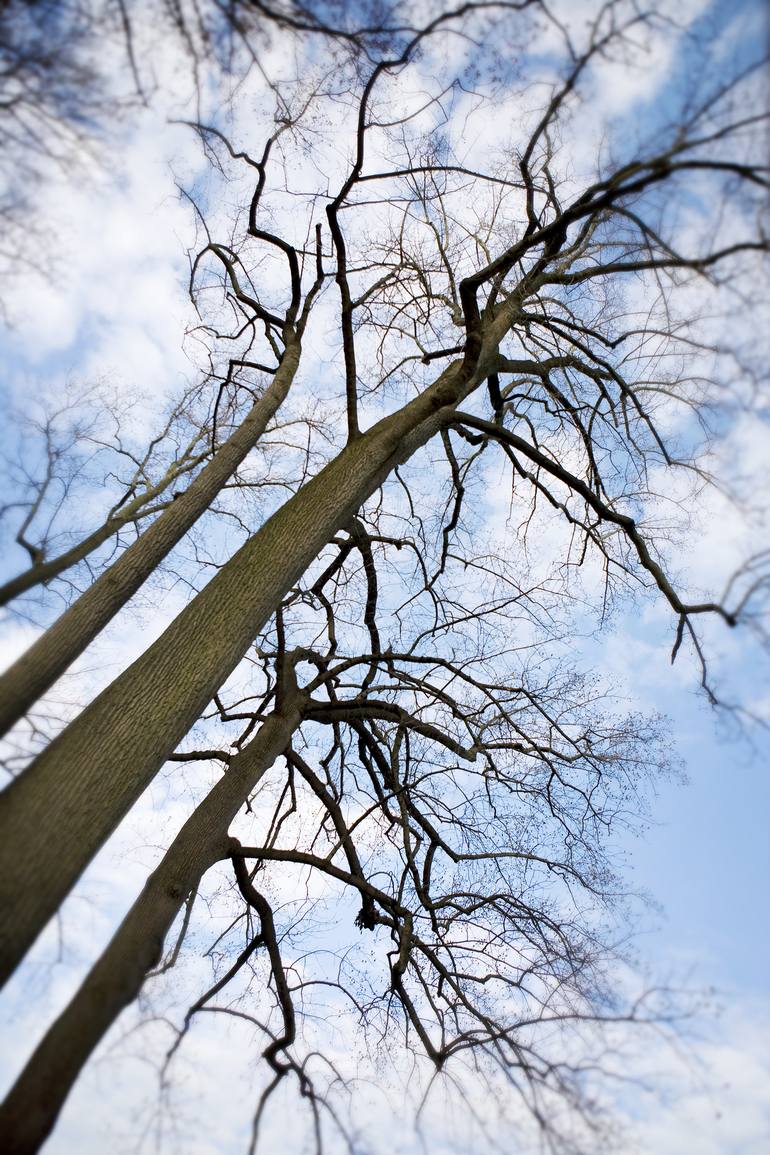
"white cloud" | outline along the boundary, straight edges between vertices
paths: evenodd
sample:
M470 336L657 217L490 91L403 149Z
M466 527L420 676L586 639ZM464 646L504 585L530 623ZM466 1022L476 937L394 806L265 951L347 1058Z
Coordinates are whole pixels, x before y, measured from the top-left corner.
M627 1149L628 1155L651 1152L657 1155L688 1155L696 1150L700 1155L763 1155L770 1132L770 1057L767 1050L767 1040L770 1029L770 1004L760 1000L734 1001L704 1039L680 1056L663 1046L647 1057L644 1066L656 1085L665 1087L666 1091L635 1096L631 1114L638 1137Z

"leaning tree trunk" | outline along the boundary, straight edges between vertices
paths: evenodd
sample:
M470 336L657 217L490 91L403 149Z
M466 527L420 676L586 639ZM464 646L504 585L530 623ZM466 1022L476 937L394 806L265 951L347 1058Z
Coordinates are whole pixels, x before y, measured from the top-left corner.
M122 1010L136 998L147 974L160 961L164 939L181 906L208 869L227 854L229 824L256 784L286 747L301 719L302 696L294 686L284 695L280 710L267 719L254 739L232 761L226 773L186 821L104 951L67 1007L50 1027L0 1107L0 1149L6 1155L29 1155L37 1151L50 1133L71 1088L90 1055Z
M193 724L290 589L327 542L341 529L396 465L405 460L440 428L442 407L455 405L485 376L483 371L458 362L449 367L427 391L347 446L259 529L193 600L153 645L93 701L0 797L0 906L5 914L0 929L0 981L7 979L87 866Z
M80 654L125 604L208 508L227 481L257 443L288 393L299 363L299 347L296 341L288 346L271 383L238 428L181 496L170 504L140 536L0 678L0 737L19 720Z
M53 579L83 561L128 525L136 525L154 512L160 512L159 506L153 509L153 502L162 498L177 481L200 464L208 454L203 452L192 454L192 442L182 460L172 464L155 484L147 487L112 512L99 527L59 554L46 560L37 560L27 569L11 578L0 586L0 607L6 605L24 593L40 585L48 585ZM204 433L200 433L195 442L202 440ZM171 503L167 501L161 508L165 508Z

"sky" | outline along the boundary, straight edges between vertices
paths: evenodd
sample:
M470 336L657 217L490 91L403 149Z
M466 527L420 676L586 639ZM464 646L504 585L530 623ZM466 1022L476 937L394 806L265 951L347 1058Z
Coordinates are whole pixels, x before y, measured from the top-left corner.
M614 1107L628 1128L620 1153L762 1155L770 1141L770 843L770 738L757 726L739 732L735 720L712 709L698 690L696 671L685 656L671 667L672 622L660 605L647 598L640 606L621 606L607 630L582 642L585 659L599 667L632 703L667 716L684 773L658 785L641 837L617 839L629 886L649 897L633 947L641 971L694 993L701 1008L676 1043L648 1040L628 1061L637 1080L622 1091ZM89 180L59 179L46 207L57 243L55 279L22 272L14 283L7 324L0 332L0 353L7 368L3 391L9 414L60 396L66 382L98 381L126 406L126 427L138 441L155 427L168 400L191 378L191 356L179 337L190 320L185 245L192 238L189 206L177 198L176 180L206 180L195 141L185 129L167 125L165 110L150 109L125 124L108 172L86 164ZM75 1091L46 1150L53 1155L131 1149L141 1125L145 1151L233 1154L243 1152L256 1073L241 1059L249 1031L198 1026L181 1070L170 1124L146 1106L157 1096L157 1073L151 1061L152 1027L135 1046L131 1014L115 1029ZM167 776L151 789L91 869L67 909L74 947L63 964L54 962L57 928L50 928L10 987L3 1007L0 1079L9 1082L31 1038L66 997L130 900L187 803ZM633 70L619 63L603 71L595 100L572 130L576 167L613 117L650 128L665 116L686 60L678 55L675 35L660 36ZM395 1070L390 1101L374 1084L389 1077L382 1069L358 1102L367 1102L365 1127L402 1155L474 1154L482 1142L456 1097L436 1090L421 1117L421 1133L397 1122L402 1095L413 1098L425 1072ZM171 584L159 599L141 600L100 638L54 695L54 701L75 702L113 677L167 624L185 601L185 590ZM715 586L759 531L757 519L741 519L721 495L706 495L676 563L705 586ZM749 643L713 632L718 672L733 699L758 705L767 700L767 668ZM754 414L751 426L731 429L723 455L737 455L759 508L770 495L764 472L770 444L767 408ZM703 0L676 5L678 17L713 17L723 43L742 45L763 33L761 3L711 8ZM304 1150L307 1134L289 1099L277 1103L264 1140L267 1155ZM51 610L31 607L26 616L9 616L0 624L3 659L6 665L30 642ZM221 1121L214 1136L198 1133L195 1119L209 1112ZM11 423L0 437L11 460L17 436ZM507 501L500 482L490 477L492 505ZM490 139L500 132L503 113L484 124ZM496 1136L510 1149L513 1118ZM9 573L22 557L9 551L2 567ZM480 128L473 142L483 153L485 137Z

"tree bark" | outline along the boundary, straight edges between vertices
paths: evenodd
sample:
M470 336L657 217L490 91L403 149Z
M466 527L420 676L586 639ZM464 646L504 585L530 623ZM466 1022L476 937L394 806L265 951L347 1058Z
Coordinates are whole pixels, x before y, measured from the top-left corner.
M330 538L344 526L393 469L436 433L442 422L441 410L456 405L483 379L487 371L458 362L448 367L427 391L350 444L265 523L179 615L154 644L91 703L0 797L0 906L5 913L0 928L0 981L5 982L84 870L225 681L286 594Z
M223 486L256 444L287 395L299 363L299 344L289 344L271 383L238 428L181 496L170 504L142 534L0 678L0 737L25 714L34 703L85 649L131 597L208 508Z
M227 771L184 824L158 866L153 872L107 947L69 1003L40 1042L0 1108L0 1149L7 1155L30 1155L38 1150L51 1131L68 1094L89 1057L124 1008L136 998L148 972L160 962L165 937L187 896L194 890L207 870L227 854L229 824L263 775L286 748L301 719L302 697L295 684L282 701L281 709L268 718L248 746L233 759Z

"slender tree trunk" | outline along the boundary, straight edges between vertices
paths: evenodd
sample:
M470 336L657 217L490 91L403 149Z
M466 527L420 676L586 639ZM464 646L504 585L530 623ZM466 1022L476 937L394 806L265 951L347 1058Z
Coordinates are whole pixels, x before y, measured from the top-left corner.
M390 472L430 438L441 425L441 407L456 405L484 375L456 362L423 394L349 445L265 523L179 615L154 644L91 703L0 797L0 982L6 980L88 865L240 660L281 601L326 543L341 529Z
M172 498L155 505L169 489L199 464L208 455L202 452L192 455L188 446L188 451L182 459L171 466L155 485L145 489L106 518L102 525L68 549L50 559L36 562L25 570L0 586L0 606L4 606L25 592L40 585L45 585L63 572L82 561L127 525L134 525L154 512L160 512L171 504Z
M128 601L180 540L206 511L223 486L256 444L285 398L295 375L299 359L299 346L290 344L270 384L239 427L182 495L170 504L148 528L0 678L0 737L10 728L59 677Z
M50 1133L69 1092L90 1055L123 1009L136 998L148 972L160 961L165 936L184 901L211 865L227 855L228 829L236 814L259 780L288 745L301 717L302 697L295 685L282 702L281 710L267 719L251 743L232 761L229 768L183 826L109 943L64 1011L49 1028L0 1108L0 1149L6 1155L29 1155L37 1151Z
M82 561L102 545L127 524L136 519L125 512L122 516L116 516L109 518L97 529L68 550L49 560L35 564L9 580L0 589L0 606L6 605L22 594L40 585L45 585L66 570Z

